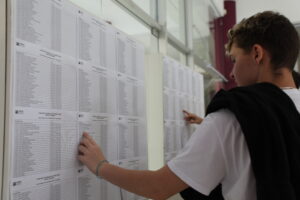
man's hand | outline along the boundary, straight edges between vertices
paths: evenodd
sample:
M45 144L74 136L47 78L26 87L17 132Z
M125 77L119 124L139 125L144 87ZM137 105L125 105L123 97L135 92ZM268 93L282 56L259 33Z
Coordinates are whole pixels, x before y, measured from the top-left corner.
M80 161L89 168L89 170L95 174L96 174L96 169L97 165L100 161L105 160L105 158L100 148L93 139L88 133L84 132L83 135L82 139L79 146L79 153L78 157L79 161Z
M159 200L166 199L175 194L187 188L189 186L172 172L167 165L158 170L154 171L144 170L134 170L126 169L107 163L106 163L99 169L99 173L101 170L101 177L106 180L113 184L131 192L151 199L155 199ZM79 146L79 152L78 159L90 169L95 174L97 165L100 161L105 160L105 158L100 148L92 138L87 133L83 133L83 136Z
M183 112L185 116L184 118L187 123L192 124L200 124L203 120L203 119L196 115L192 113L187 112L189 111L183 110Z

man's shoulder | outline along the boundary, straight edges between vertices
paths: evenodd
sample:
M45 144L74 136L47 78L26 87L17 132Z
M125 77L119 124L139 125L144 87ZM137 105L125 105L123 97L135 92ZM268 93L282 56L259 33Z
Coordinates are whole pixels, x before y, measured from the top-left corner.
M213 130L215 130L216 134L220 136L219 137L223 138L227 138L229 136L231 137L235 135L239 135L242 133L240 125L234 114L229 110L227 109L221 109L219 110L214 112L207 115L204 121L208 126L212 127Z
M220 109L220 110L213 112L207 115L205 118L206 119L210 121L213 121L215 123L224 123L237 122L237 120L235 116L230 110L226 109Z

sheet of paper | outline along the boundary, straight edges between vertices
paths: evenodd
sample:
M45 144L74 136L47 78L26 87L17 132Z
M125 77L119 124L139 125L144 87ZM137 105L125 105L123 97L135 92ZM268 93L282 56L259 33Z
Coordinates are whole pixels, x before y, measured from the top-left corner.
M164 144L165 142L164 149L165 153L176 153L181 150L182 146L182 141L181 135L184 135L184 133L180 131L177 129L180 129L181 126L185 126L183 124L179 124L179 122L175 121L164 121L164 129L165 135Z
M45 110L16 107L14 111L14 122L13 127L14 134L13 164L14 168L12 173L14 178L16 178L33 175L44 173L51 171L62 170L71 168L75 168L79 165L76 159L77 150L76 146L78 142L76 121L77 117L75 112L55 112L52 110Z
M104 154L108 160L113 161L114 161L118 160L117 153L117 148L113 148L111 147L116 147L118 142L117 127L117 118L109 115L103 115L95 113L81 113L83 112L79 113L79 121L78 125L79 133L86 132L87 132L91 135L98 145L100 145Z
M76 195L77 188L76 179L72 178L61 180L59 179L61 178L59 174L55 174L53 175L36 178L39 180L37 184L32 186L20 189L12 193L13 197L12 198L13 200L26 199L38 199L49 200L58 199L69 200L73 200L77 198L77 193Z
M121 199L120 196L120 188L117 187L111 184L103 179L98 178L90 172L87 168L82 168L78 177L78 190L77 195L78 193L78 199L90 200L101 199Z
M75 85L77 80L76 76L77 71L76 67L75 60L62 57L62 55L51 51L38 48L33 48L29 43L17 41L15 48L15 75L16 81L15 88L15 105L19 106L35 108L71 110L76 110L76 89Z
M134 78L139 80L143 80L144 78L144 70L140 67L138 66L144 65L144 55L141 50L143 49L143 47L123 33L118 31L116 34L117 58L117 70L118 72Z
M52 12L59 12L56 6L52 4L52 1L46 1L33 0L29 1L16 1L15 20L16 34L17 38L48 48L54 47L55 42L51 37L56 34L54 33L58 28L58 24L52 18ZM51 28L54 28L52 33Z
M133 158L142 157L146 157L147 155L147 151L146 138L144 137L143 136L146 130L145 121L140 120L137 118L131 118L119 117L118 128L119 133L118 134L118 160L125 160Z
M142 119L145 115L145 97L144 86L141 82L127 76L120 74L118 74L118 86L117 95L118 103L117 101L118 107L118 111L119 115L126 116L142 117Z
M78 77L79 101L79 111L84 112L104 113L109 114L116 114L116 101L115 103L116 95L116 79L111 72L103 68L91 65L87 63L81 61L79 62Z

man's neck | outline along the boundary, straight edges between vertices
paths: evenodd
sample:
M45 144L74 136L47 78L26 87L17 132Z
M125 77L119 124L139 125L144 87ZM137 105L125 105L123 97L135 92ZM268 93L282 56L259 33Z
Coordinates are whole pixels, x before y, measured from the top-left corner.
M260 77L259 82L268 82L273 84L281 88L296 88L296 86L293 78L292 73L288 68L281 68L275 71L271 71L268 73L264 73L264 76Z

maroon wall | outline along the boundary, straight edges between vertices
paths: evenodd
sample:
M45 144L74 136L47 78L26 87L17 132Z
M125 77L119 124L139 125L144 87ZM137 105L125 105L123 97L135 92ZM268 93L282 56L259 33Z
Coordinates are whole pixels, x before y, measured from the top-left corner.
M232 0L225 0L224 3L224 7L226 11L226 15L223 17L218 18L214 20L214 28L215 48L216 68L228 79L227 83L220 84L217 88L222 87L220 88L229 89L236 86L235 82L230 78L230 73L232 69L233 65L229 58L226 56L224 47L228 40L227 37L227 33L229 29L233 27L236 23L236 2Z

